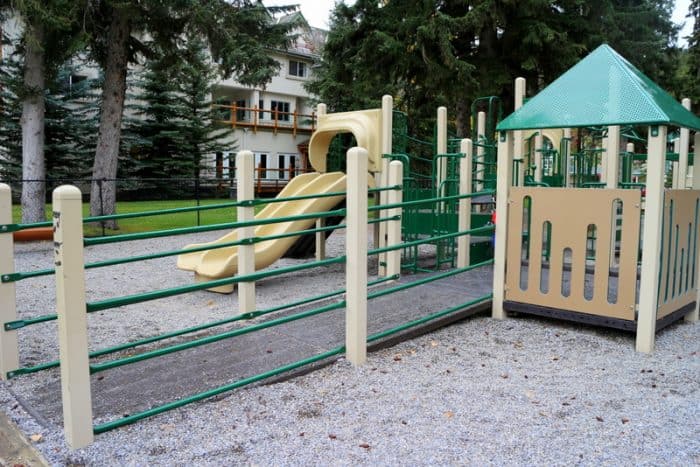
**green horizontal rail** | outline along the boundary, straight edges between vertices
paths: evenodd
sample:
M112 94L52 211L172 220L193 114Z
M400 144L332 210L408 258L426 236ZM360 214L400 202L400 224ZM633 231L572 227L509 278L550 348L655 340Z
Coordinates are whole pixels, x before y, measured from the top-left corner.
M0 233L11 233L34 228L53 227L53 221L48 221L46 222L42 222L27 224L0 224Z
M367 341L372 342L382 339L389 336L409 329L418 325L426 323L442 317L470 307L472 306L492 299L493 294L488 294L469 301L429 315L408 322L390 329L368 336Z
M165 347L124 358L96 364L90 364L90 370L91 374L150 359L193 348L213 343L260 330L284 324L331 311L345 306L346 302L343 300L336 303L330 304L310 310L292 315L275 319L261 323L186 342Z
M242 282L251 282L276 275L280 275L301 270L341 263L345 262L346 258L344 255L339 257L317 261L270 270L262 271L244 275L219 279L166 289L131 295L94 302L87 303L87 313L133 304L182 294Z
M173 338L239 321L252 319L279 311L304 305L341 295L345 293L347 289L342 289L328 293L314 296L304 299L277 306L238 315L233 317L162 334L143 339L98 350L89 353L90 358L102 356ZM9 379L23 375L39 372L48 369L57 367L61 364L59 360L55 360L31 366L20 368L7 372L7 378ZM400 276L398 274L377 279L368 283L368 288L388 281L398 280Z
M461 236L474 234L487 233L495 231L495 224L458 232L454 232L437 236L428 237L412 241L405 242L395 245L368 250L368 255L373 255L416 246L433 242L457 237Z
M228 202L226 203L221 203L206 205L193 206L177 208L171 208L159 210L142 211L138 212L85 217L82 223L90 223L114 220L121 220L125 219L147 217L174 214L190 212L220 209L242 206L241 202Z
M345 352L345 346L341 346L311 357L304 359L252 376L187 397L112 421L93 426L93 433L99 434L134 423L146 418L221 394L301 367L322 360L341 354ZM492 298L492 293L433 314L409 322L393 328L369 335L366 342L372 342L416 326L439 318L488 300Z
M164 252L102 261L98 262L85 264L85 269L89 269L106 267L173 256L243 245L247 245L272 240L298 236L346 228L346 224L338 224L336 225L302 230L283 234L271 235L214 244L177 250L172 250ZM0 276L0 282L4 283L15 282L26 279L55 274L55 268L50 268L27 272L16 272ZM400 220L402 216L399 215L369 220L369 224Z
M493 259L492 259L464 267L451 270L425 278L400 284L396 286L372 292L367 295L368 300L391 294L397 292L405 290L422 285L456 275L481 267L488 265L493 264Z
M250 221L237 222L214 224L203 226L190 227L161 230L139 233L90 238L84 240L85 246L155 238L178 235L236 228L271 224L328 217L341 216L346 216L346 209L340 209L336 210L268 219L258 219Z
M368 208L369 212L397 208L420 205L443 202L454 200L473 198L479 196L495 194L495 190L486 190L479 192L466 194L441 197L428 198L414 201L406 201L399 203L387 204L372 206Z
M345 262L345 256L296 265L244 275L220 279L183 286L104 300L87 304L87 313L91 313L112 308L168 297L205 289L242 282L251 282L264 278L312 268ZM15 330L30 325L58 319L56 314L51 314L29 319L12 321L4 323L5 330Z
M93 433L98 434L131 424L143 419L174 409L224 393L295 369L345 352L345 347L341 346L311 357L279 367L275 369L228 384L156 407L112 421L93 426Z

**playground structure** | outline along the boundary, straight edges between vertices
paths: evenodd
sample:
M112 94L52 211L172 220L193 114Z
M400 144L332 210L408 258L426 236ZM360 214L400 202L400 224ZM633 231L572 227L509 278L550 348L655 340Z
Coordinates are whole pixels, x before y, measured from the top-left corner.
M572 110L588 107L567 99L576 94L558 88L569 80L568 73L521 107L515 113L499 123L497 100L486 99L486 111L477 113L475 138L456 141L447 138L447 109L440 108L429 174L411 170L418 157L393 144L391 97L384 96L382 108L357 113L329 114L319 107L319 132L312 137L310 154L318 173L295 177L279 198L263 200L253 198L254 158L248 150L237 154L237 202L153 212L82 218L80 191L66 185L54 191L54 223L24 225L11 223L9 189L0 185L0 297L4 306L0 315L0 374L4 379L60 366L65 430L68 443L75 448L90 444L97 434L342 353L356 366L365 362L367 343L491 299L490 294L367 336L367 300L493 263L475 258L475 248L491 242L489 202L496 186L497 211L492 316L502 320L509 310L577 320L637 331L637 350L651 352L655 330L681 317L697 321L697 282L700 272L697 243L700 175L692 178L696 189L663 191L667 125L673 124L700 131L699 119L655 91L651 83L611 50L604 48L591 56L619 69L600 76L636 77L656 92L651 96L627 96L614 102L621 111L586 120ZM345 309L345 345L275 369L98 425L93 425L90 375L334 310ZM238 311L229 318L89 353L86 314L201 290L231 291L238 284ZM86 297L85 269L174 256L190 271L206 265L194 284L89 302ZM256 307L255 282L269 277L341 263L346 263L346 288L264 311ZM86 222L236 206L239 220L227 224L83 239L82 224ZM185 249L84 264L83 246L227 229L236 229L213 243L188 245ZM619 157L619 123L649 125L645 200L640 190L617 188L619 169L610 168L622 157L634 158L629 150ZM605 174L606 190L546 186L572 183L569 129L594 127L607 128L607 152L591 148L591 174ZM49 225L54 227L56 269L14 273L12 232ZM58 319L60 359L29 367L20 367L16 329ZM17 319L13 282L56 273L57 314ZM228 331L96 363L90 359L235 322L265 316L330 297L343 297L332 303ZM316 237L316 261L281 268L262 270L305 234ZM435 270L447 265L457 267L411 283L398 283L402 269L423 270L413 261L418 245L436 246ZM359 146L348 150L346 173L328 172L326 155L334 135L352 132ZM334 228L347 230L345 256L326 259L323 249L325 235ZM626 103L639 99L659 105L667 114L641 114L633 121L623 119ZM676 180L687 180L688 129L680 129ZM368 282L368 254L379 256L379 278ZM367 224L377 225L374 247L368 250ZM324 226L324 218L345 217L345 223ZM565 96L557 107L548 99L552 92ZM541 171L546 164L538 157L552 157L551 172ZM367 209L368 194L378 196L378 204ZM516 87L524 97L524 80L517 80ZM368 287L379 283L389 288L368 291ZM601 103L587 94L580 99ZM256 205L268 204L255 216ZM603 188L594 180L589 188ZM337 205L346 198L346 209ZM696 152L700 142L696 132Z
M677 184L686 185L688 129L700 131L700 120L610 48L604 44L498 125L499 139L496 246L495 256L493 316L502 320L510 310L599 324L635 331L637 351L652 352L656 330L684 317L695 322L698 318L698 280L700 269L698 245L700 193L697 177L693 177L695 189L664 190L667 135L667 125L680 126L685 146L679 161ZM592 127L608 127L604 190L590 190L579 188L557 189L513 185L514 154L520 142L515 139L515 131ZM648 125L648 148L645 198L636 190L617 188L620 125Z

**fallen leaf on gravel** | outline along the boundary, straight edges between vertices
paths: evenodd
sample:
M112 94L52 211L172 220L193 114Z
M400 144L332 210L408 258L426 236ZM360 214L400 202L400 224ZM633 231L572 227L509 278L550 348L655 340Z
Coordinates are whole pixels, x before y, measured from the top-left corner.
M447 411L443 413L443 415L444 417L450 419L454 417L454 412L450 411Z
M559 360L559 357L558 356L554 356L553 355L552 360L555 361Z
M329 434L328 436L330 440L331 439L333 440L337 439L337 436L333 434Z
M596 416L596 420L600 422L602 422L605 420L600 416Z
M358 445L360 446L359 447L366 449L370 449L370 445L366 443L362 443Z
M506 379L510 376L506 373L502 373L500 376L502 377L500 378Z
M162 431L171 432L175 427L174 425L170 424L164 424L159 427Z
M536 396L535 395L534 391L530 390L526 390L525 393L525 394L528 399L532 399Z
M300 432L299 435L301 437L303 437L305 434L305 432Z
M543 411L541 411L540 410L539 415L543 417L547 417L547 413Z
M43 435L39 433L38 433L30 436L30 440L33 442L37 443L42 441L43 439Z
M402 359L401 355L399 354L398 354L393 357L394 362L395 361L401 361Z
M624 418L624 416L621 420L623 424L625 424L629 422L630 420L628 418Z
M433 341L430 342L431 346L434 347L435 347L439 345L438 342L433 340Z
M212 306L214 306L215 302L214 300L208 300L206 304L211 307Z

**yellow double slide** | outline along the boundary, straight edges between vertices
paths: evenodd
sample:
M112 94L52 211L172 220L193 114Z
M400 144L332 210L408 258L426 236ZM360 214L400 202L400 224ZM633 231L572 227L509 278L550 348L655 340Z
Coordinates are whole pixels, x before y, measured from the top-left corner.
M204 281L234 276L238 269L238 246L233 246L179 255L177 263L178 268L195 272L197 281ZM304 174L294 177L277 196L281 198L342 192L346 191L346 176L343 172L315 173ZM256 220L269 219L328 211L338 205L345 197L344 195L281 202L269 204L255 216ZM256 243L254 247L256 270L267 267L284 255L299 237L293 236ZM256 226L254 236L259 237L284 234L311 228L315 223L314 218ZM233 242L238 238L235 230L212 242L187 245L185 249L204 246L215 246L222 243ZM233 286L214 289L220 292L233 292Z

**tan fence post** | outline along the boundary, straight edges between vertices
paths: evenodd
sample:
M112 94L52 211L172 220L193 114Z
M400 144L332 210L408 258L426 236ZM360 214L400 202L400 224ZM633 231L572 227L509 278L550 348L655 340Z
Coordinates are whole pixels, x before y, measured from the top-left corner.
M513 149L513 135L512 131L500 132L498 145L497 178L497 185L496 210L497 216L496 223L494 257L493 294L492 307L492 317L496 319L505 319L506 315L503 305L505 298L506 248L507 236L509 194L512 181ZM519 263L510 267L519 267Z
M649 127L646 192L645 210L642 237L643 245L637 325L636 344L637 351L649 353L654 349L658 302L659 272L661 265L660 257L664 195L664 183L665 173L664 169L667 128L663 126Z
M687 188L688 161L689 149L689 128L680 128L680 138L679 145L680 143L678 166L678 188L683 189ZM682 99L682 104L687 110L691 110L691 100L687 98Z
M315 257L316 261L320 261L326 258L326 231L320 231L315 233ZM322 229L326 224L326 218L320 218L316 220L315 225L316 229Z
M87 446L94 441L88 348L87 316L85 290L82 207L82 195L78 187L63 185L53 191L54 256L56 271L56 303L58 319L58 331L64 428L66 439L71 448L75 449Z
M393 150L392 141L393 135L392 131L393 125L393 97L385 94L382 98L382 107L381 150L382 152L381 171L377 185L379 187L385 187L388 185L389 171L389 160L383 157L386 154L391 154ZM387 245L387 225L382 222L377 225L375 229L375 239L374 243L375 247L381 248ZM381 278L387 275L387 253L380 253L378 256L378 274ZM386 204L389 194L384 191L380 191L378 197L379 205Z
M366 149L359 147L353 147L347 153L347 226L346 249L346 352L347 358L353 365L361 365L366 361L367 317L367 185L368 153Z
M16 288L14 282L0 282L0 379L6 379L7 372L19 368L18 339L16 330L9 331L4 329L4 323L17 320L16 305ZM0 275L10 274L14 272L14 245L12 232L0 230ZM10 186L6 184L0 184L0 225L8 225L13 223L11 192Z
M616 189L618 182L619 162L620 130L620 126L609 126L608 131L606 151L606 158L605 162L606 166L605 171L605 176L606 188L611 189Z
M402 221L400 217L399 219L386 222L387 239L386 246L395 246L401 244L401 229ZM401 274L401 250L396 249L386 253L386 276L392 276ZM403 177L403 162L394 160L389 165L389 170L388 185L395 186L401 185ZM387 200L389 204L397 204L402 202L402 189L395 189L388 192ZM401 216L403 210L399 207L387 209L387 217Z
M473 143L471 139L462 139L460 146L460 151L466 156L460 159L459 172L459 195L471 194L472 188L471 172L473 156ZM458 231L461 232L471 229L471 198L459 198L458 217ZM457 267L462 268L468 266L470 262L470 239L471 235L460 235L457 241Z
M254 200L254 154L250 151L244 150L237 153L236 157L237 177L237 202ZM239 314L250 313L255 310L255 281L238 283ZM255 273L255 244L248 244L238 246L238 275L244 275ZM237 206L237 222L244 222L253 221L255 217L254 206ZM255 233L255 226L238 227L238 241L254 237Z
M514 130L514 160L517 160L521 162L517 165L517 173L515 174L519 185L524 186L524 179L526 171L524 156L524 149L523 130ZM514 110L518 110L523 105L526 92L526 80L522 77L518 77L515 81ZM476 191L481 191L480 185L477 185ZM477 144L479 141L477 137Z

